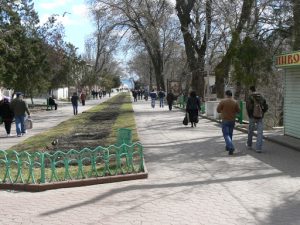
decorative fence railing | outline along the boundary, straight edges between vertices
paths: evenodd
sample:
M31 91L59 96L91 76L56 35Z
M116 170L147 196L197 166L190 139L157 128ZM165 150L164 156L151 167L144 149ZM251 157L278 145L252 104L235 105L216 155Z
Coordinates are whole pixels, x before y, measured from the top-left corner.
M79 151L71 149L67 152L57 151L53 154L45 152L39 152L29 153L25 151L21 152L0 150L0 183L21 183L28 184L47 183L95 177L101 177L109 175L116 175L121 174L136 173L144 171L143 148L142 144L137 142L131 145L123 144L119 146L112 145L106 148L100 146L93 149L85 148Z

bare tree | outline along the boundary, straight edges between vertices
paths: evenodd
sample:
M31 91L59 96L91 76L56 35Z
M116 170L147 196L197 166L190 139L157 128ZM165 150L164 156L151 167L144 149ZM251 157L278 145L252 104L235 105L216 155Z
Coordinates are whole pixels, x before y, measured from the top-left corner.
M235 25L231 28L231 40L228 48L226 53L223 57L221 61L216 67L215 69L216 81L217 97L219 98L223 98L224 96L224 79L228 79L229 72L236 49L240 42L240 36L242 32L244 29L245 25L249 18L251 14L254 3L254 0L243 0L239 18L237 24L233 24Z
M181 26L181 30L183 35L189 69L192 76L191 86L197 93L200 97L204 98L204 80L205 58L206 53L207 43L210 37L211 30L212 14L212 0L200 1L202 0L186 0L184 1L180 0L176 0L176 8Z
M299 0L293 0L293 8L294 26L293 32L294 34L294 38L293 49L295 50L299 50L300 48L300 4Z
M172 8L166 0L130 0L132 1L124 0L93 0L95 7L98 11L104 11L108 14L113 16L110 21L116 31L121 32L130 28L130 36L127 40L139 40L144 46L148 53L152 63L158 88L162 88L165 89L164 77L163 73L164 59L163 55L164 51L162 43L162 27L169 18L172 13Z

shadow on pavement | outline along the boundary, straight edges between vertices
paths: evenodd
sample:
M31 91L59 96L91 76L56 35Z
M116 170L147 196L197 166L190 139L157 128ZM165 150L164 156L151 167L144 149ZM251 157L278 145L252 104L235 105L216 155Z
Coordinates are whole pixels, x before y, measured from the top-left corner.
M283 174L281 173L273 173L275 174L261 175L257 175L245 177L239 177L222 179L203 181L196 181L181 183L167 183L163 184L143 185L144 184L138 185L132 185L125 187L113 189L107 192L89 200L76 204L54 210L53 210L40 214L40 216L47 216L62 212L68 210L69 210L86 205L91 204L93 204L111 196L114 195L121 193L138 190L161 189L169 188L182 187L199 186L203 185L207 185L216 183L220 183L236 181L244 181L251 180L264 179L270 177L275 177L280 176Z

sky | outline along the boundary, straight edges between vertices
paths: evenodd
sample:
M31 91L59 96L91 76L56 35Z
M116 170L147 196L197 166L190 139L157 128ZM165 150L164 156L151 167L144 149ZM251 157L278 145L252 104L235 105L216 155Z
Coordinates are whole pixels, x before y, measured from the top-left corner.
M34 0L34 9L38 12L41 23L46 22L48 17L54 14L59 15L56 17L58 21L62 23L65 28L65 36L64 41L72 43L76 47L78 47L78 53L80 54L84 53L84 43L86 38L93 33L94 30L92 20L89 14L88 5L84 2L87 0Z
M88 5L84 2L87 0L34 0L34 7L39 15L40 21L42 24L46 22L49 16L55 14L59 15L56 17L60 23L61 22L65 29L65 34L64 41L72 43L76 47L78 47L78 53L83 55L84 51L84 43L86 38L93 33L94 30L92 20L89 14ZM131 82L126 79L122 79L122 83L126 84L131 88ZM126 56L123 55L118 57L120 61L126 61Z
M82 54L84 53L84 45L85 41L94 31L93 25L93 21L89 13L88 5L85 0L33 0L35 9L39 15L40 21L42 24L46 22L49 17L54 14L57 15L58 22L61 22L65 29L65 35L64 40L71 43L79 49L77 53ZM130 55L126 54L119 53L115 58L123 64L125 64L131 58ZM131 86L131 82L123 80L122 81L130 86ZM175 5L175 0L168 0L174 5ZM127 65L122 65L125 67Z

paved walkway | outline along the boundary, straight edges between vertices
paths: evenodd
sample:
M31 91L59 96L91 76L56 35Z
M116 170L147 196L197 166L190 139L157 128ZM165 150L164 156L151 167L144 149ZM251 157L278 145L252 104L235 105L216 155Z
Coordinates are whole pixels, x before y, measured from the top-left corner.
M75 188L53 190L40 193L35 193L0 191L0 224L6 225L19 224L107 224L158 225L176 224L233 225L255 224L262 225L300 225L300 153L272 142L265 141L264 145L265 153L259 154L245 149L246 134L236 130L234 134L237 151L233 156L229 156L224 150L224 143L219 125L206 119L200 119L197 129L182 126L183 113L178 110L170 112L165 109L150 109L150 102L137 102L134 106L140 139L145 146L145 158L149 175L148 179Z

